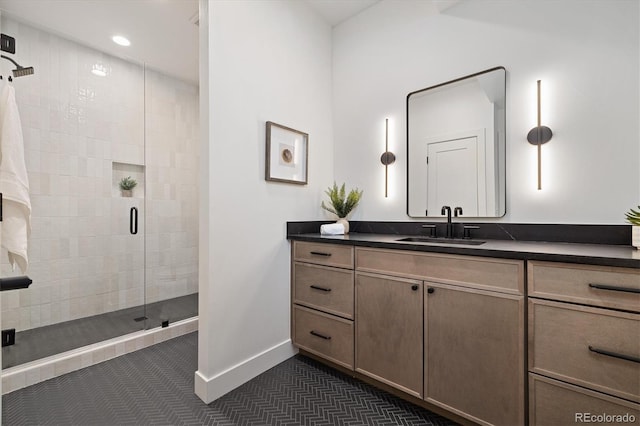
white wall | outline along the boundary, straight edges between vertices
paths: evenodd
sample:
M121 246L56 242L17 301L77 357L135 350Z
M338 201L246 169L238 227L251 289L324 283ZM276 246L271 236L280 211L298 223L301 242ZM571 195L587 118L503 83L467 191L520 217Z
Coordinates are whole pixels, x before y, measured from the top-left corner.
M290 258L285 226L288 220L310 220L322 218L319 206L323 191L333 180L333 157L331 111L331 29L301 1L210 1L201 1L201 27L209 32L201 37L201 58L208 66L208 74L201 74L201 92L207 94L208 106L200 106L209 122L203 122L204 142L202 148L200 250L199 355L195 391L204 401L209 402L293 354L290 338ZM308 186L265 182L265 124L267 120L309 133L309 167Z
M433 3L422 0L384 0L333 29L333 87L334 163L336 180L365 190L363 200L352 220L409 220L405 210L406 178L406 122L405 99L409 92L497 66L507 68L507 215L499 220L517 223L568 223L623 224L625 211L640 203L639 2L627 0L571 1L462 1L439 14ZM543 101L543 123L553 129L554 137L543 149L543 191L536 191L536 149L526 142L526 133L536 124L535 91L536 79L542 79ZM384 169L379 160L384 148L384 117L391 118L390 148L399 158L390 169L390 198L384 199Z

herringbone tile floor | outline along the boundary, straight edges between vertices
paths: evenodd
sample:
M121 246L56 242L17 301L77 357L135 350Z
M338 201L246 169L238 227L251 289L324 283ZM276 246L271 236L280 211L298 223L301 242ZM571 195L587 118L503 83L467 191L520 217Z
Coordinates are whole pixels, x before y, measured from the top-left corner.
M2 404L2 425L274 425L453 425L450 421L302 356L291 358L210 404L204 404L193 392L194 373L197 368L197 333L193 333L5 395Z

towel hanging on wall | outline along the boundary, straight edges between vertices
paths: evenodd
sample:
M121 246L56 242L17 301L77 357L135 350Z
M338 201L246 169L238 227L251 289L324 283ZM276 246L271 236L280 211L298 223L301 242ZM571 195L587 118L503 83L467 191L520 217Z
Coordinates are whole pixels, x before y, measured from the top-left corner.
M0 90L0 192L2 196L2 222L1 245L8 250L9 261L15 270L16 262L24 274L28 267L28 258L27 254L28 240L31 229L31 208L28 177L24 157L24 147L21 123L15 98L15 88L5 82Z

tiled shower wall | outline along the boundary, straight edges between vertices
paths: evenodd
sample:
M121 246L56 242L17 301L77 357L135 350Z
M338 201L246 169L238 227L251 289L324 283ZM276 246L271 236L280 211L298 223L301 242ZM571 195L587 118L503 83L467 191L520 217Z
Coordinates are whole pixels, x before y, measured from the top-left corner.
M29 275L34 281L29 289L7 292L2 295L2 327L24 330L189 294L197 292L197 186L198 90L196 86L106 54L2 16L2 32L17 38L15 59L23 66L35 66L35 75L13 79L21 118L32 207L32 231L29 243ZM122 197L117 186L118 179L130 175L140 181L131 198ZM138 235L129 233L129 214L132 207L139 208ZM4 249L1 254L1 276L20 275L20 271L11 271ZM12 68L10 62L2 61L0 71L6 82ZM90 72L95 65L106 69L107 77L99 77Z

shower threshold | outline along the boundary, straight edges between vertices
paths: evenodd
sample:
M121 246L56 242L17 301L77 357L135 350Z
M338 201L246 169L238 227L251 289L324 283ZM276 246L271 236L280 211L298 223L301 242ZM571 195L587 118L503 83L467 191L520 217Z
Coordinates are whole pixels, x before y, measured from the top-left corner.
M164 321L174 322L193 317L198 316L198 293L148 304L144 306L139 306L28 330L16 332L16 344L2 348L2 369L8 368L85 346L104 341L144 329L150 329L161 326Z

